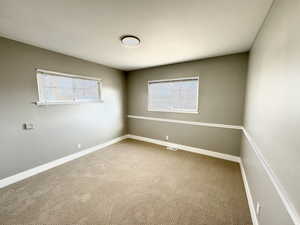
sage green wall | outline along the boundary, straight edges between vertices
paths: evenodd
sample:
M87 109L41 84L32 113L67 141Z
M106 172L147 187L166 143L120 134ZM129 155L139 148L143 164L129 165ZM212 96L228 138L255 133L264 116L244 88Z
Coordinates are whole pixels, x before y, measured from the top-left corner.
M138 116L153 117L191 121L225 124L230 125L243 125L244 95L245 91L248 57L248 53L232 55L219 57L196 61L157 67L129 72L127 73L128 95L128 114ZM220 128L204 127L161 122L149 121L130 118L128 122L129 133L135 135L164 140L167 134L169 137L169 141L181 144L210 150L228 154L236 155L240 155L240 140L241 132L237 130ZM155 80L173 78L190 77L192 76L199 76L199 114L172 113L166 112L151 112L147 111L147 84L148 80Z
M300 15L300 1L296 0L275 0L268 16L259 34L251 51L247 87L245 114L245 127L256 143L265 159L269 164L275 174L286 192L290 203L295 207L299 220L300 208L300 165L299 161L300 157L300 85L300 31L299 27ZM256 179L256 174L261 174L260 169L256 167L256 158L249 155L253 154L252 149L243 145L242 152L243 160L245 161L246 171L250 178L250 187L254 194L255 202L260 201L262 205L262 213L260 216L261 225L291 225L291 221L283 207L283 203L277 201L279 195L269 186L259 182L263 179ZM265 174L264 179L269 179Z
M0 148L1 152L0 163L0 179L82 150L102 143L127 133L126 122L126 84L123 72L100 65L35 47L6 39L0 37L0 115L2 127L0 134ZM38 95L35 68L37 68L96 77L103 79L103 95L104 103L88 103L76 105L67 105L37 106L31 103L38 100ZM35 130L22 130L22 124L26 122L33 122ZM80 150L76 147L79 143L83 146Z
M129 133L140 136L163 140L166 135L169 135L169 141L175 143L193 147L196 147L208 150L210 150L227 154L239 156L240 143L241 137L241 131L234 129L221 128L198 126L183 124L169 123L157 121L143 120L131 118L128 118L129 128Z

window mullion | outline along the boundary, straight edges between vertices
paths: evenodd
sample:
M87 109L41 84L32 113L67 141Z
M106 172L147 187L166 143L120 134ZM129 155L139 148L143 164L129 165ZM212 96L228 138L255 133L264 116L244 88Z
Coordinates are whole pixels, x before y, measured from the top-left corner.
M75 79L72 79L72 83L73 89L72 87L73 91L73 101L76 102L76 83Z

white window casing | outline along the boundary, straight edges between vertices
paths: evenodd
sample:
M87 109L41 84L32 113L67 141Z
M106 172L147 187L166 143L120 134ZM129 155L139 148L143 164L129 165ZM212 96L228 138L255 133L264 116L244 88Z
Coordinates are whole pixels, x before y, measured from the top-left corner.
M90 77L68 74L38 69L36 74L38 86L38 93L39 99L37 103L39 105L66 104L76 104L88 102L102 102L102 83L101 79Z
M199 86L199 77L187 77L185 78L174 79L156 80L148 81L148 111L166 112L187 113L198 113L198 108Z

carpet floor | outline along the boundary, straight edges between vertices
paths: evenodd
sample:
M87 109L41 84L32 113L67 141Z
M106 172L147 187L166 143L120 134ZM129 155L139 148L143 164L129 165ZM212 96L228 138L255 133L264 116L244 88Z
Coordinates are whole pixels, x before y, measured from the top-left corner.
M58 225L73 224L83 225L87 224L96 225L252 225L251 219L241 175L239 165L232 162L183 151L170 151L161 146L129 139L75 160L4 188L0 190L0 224L54 224Z

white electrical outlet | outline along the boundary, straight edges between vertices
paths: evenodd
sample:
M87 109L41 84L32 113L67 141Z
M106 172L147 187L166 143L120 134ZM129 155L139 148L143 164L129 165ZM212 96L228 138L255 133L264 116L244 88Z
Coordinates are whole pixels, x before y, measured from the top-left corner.
M167 135L165 138L168 142L169 138Z
M78 149L81 149L81 144L79 144L77 145Z
M177 147L169 146L165 148L168 150L175 151L179 150L178 149Z
M261 206L259 202L257 202L256 207L256 215L259 216L261 211Z

